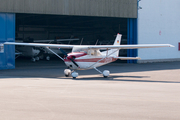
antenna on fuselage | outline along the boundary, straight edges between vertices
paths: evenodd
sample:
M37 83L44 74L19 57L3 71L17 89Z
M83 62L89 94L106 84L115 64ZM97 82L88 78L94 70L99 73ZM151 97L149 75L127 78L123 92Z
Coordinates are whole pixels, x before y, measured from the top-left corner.
M96 44L97 46L97 44L99 40L97 39L95 46Z
M83 39L82 37L80 45L82 45Z

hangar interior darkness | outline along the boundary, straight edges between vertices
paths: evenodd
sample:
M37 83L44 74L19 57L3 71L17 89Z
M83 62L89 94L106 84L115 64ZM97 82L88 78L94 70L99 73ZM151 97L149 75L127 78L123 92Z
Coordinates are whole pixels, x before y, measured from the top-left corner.
M99 17L79 16L75 16L55 15L33 14L22 14L18 13L20 14L16 14L16 40L25 40L29 39L34 40L40 40L59 39L63 39L78 38L81 40L77 41L71 42L71 44L80 44L80 43L88 45L93 45L97 43L98 45L102 45L113 44L115 38L117 34L118 33L122 34L122 39L121 44L127 44L127 18L123 18L103 17ZM127 50L120 50L120 55L123 56L127 56Z
M101 17L97 17L77 16L69 16L51 15L31 14L16 14L16 39L27 39L28 37L32 38L36 40L52 39L59 38L70 38L74 37L79 38L83 38L84 40L84 44L91 44L95 43L98 38L99 41L114 40L116 34L119 33L123 35L123 39L127 39L127 19L125 18L117 18Z

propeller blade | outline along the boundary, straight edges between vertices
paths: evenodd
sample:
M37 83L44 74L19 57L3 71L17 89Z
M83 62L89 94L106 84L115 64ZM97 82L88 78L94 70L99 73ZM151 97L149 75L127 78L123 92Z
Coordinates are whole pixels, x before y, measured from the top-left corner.
M67 57L68 56L66 52L60 48L58 49Z
M70 58L71 62L72 61L78 68L79 66L74 60Z

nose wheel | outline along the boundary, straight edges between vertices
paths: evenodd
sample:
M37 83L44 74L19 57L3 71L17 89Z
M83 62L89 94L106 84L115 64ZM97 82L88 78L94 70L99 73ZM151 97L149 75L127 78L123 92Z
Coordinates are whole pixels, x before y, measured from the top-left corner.
M73 72L69 69L65 69L64 72L64 73L66 77L70 77L70 75L74 78L72 79L76 79L77 76L78 78L78 73L74 71Z
M73 79L77 79L75 78L78 77L78 73L74 71L74 72L71 73L71 74L73 78Z

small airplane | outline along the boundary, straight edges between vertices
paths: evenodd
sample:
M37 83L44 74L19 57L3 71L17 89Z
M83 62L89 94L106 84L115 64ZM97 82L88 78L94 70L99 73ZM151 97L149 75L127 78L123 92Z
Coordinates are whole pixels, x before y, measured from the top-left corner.
M147 48L167 47L174 47L173 45L169 44L149 44L129 45L120 45L122 35L118 33L115 40L113 45L70 45L56 44L52 44L32 43L24 43L6 42L3 44L8 45L19 45L30 46L41 47L45 47L54 54L64 61L68 68L69 69L65 69L64 72L65 76L67 77L71 75L74 79L79 76L78 75L77 70L81 70L94 69L104 76L105 78L109 76L110 72L107 70L105 70L102 72L96 68L98 67L116 61L117 59L126 60L132 60L141 59L138 57L120 57L119 54L119 50L122 49L128 49ZM51 48L59 48L60 51L64 54L64 58L63 58L53 51ZM61 49L72 49L72 52L67 54L64 50ZM102 50L106 50L102 52L99 51Z

